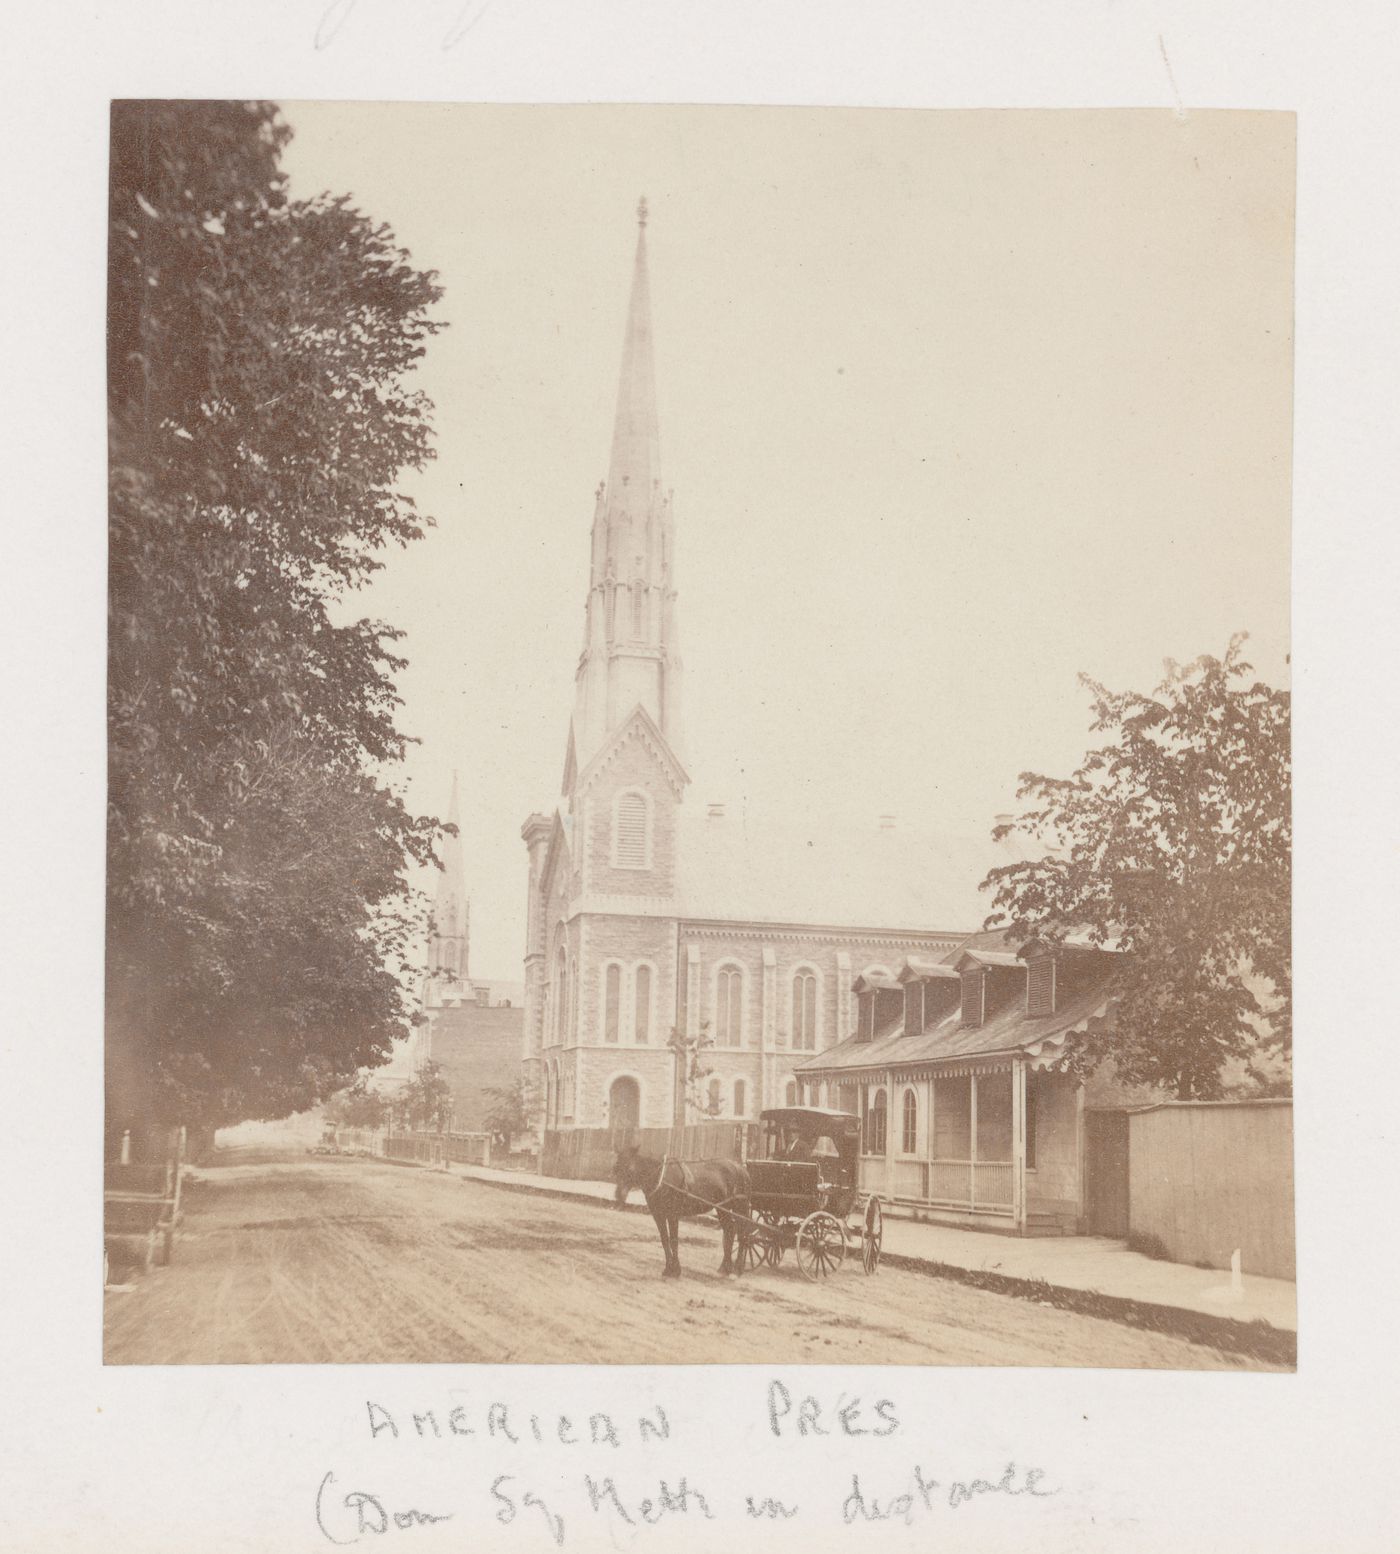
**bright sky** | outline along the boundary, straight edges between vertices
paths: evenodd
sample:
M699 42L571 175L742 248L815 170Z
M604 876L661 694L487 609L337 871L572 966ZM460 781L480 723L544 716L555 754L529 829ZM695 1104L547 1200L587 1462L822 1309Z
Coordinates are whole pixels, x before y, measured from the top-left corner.
M529 107L289 103L293 191L348 193L443 281L448 329L430 347L419 382L436 403L438 461L409 488L439 525L416 548L390 556L362 609L408 630L401 725L421 740L405 767L410 803L440 815L460 768L475 976L518 979L524 939L524 816L556 803L582 623L593 493L606 468L639 194L647 194L664 483L674 487L691 803L865 827L887 812L911 827L982 833L1012 803L1019 771L1069 772L1087 747L1088 717L1079 670L1124 688L1155 685L1164 660L1220 651L1243 628L1259 673L1280 683L1287 675L1292 317L1293 127L1290 116L1248 113L1010 112Z

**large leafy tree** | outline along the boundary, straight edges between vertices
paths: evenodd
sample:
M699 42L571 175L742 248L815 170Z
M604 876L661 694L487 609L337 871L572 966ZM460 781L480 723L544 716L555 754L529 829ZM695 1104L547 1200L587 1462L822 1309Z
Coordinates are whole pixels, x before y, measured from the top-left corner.
M1081 675L1093 701L1093 731L1107 737L1068 779L1023 773L1018 796L1026 807L993 833L1022 841L1029 860L993 870L987 880L995 908L987 924L1059 942L1067 938L1125 952L1118 976L1116 1016L1083 1037L1070 1062L1083 1073L1108 1057L1125 1081L1167 1086L1183 1099L1217 1096L1228 1067L1263 1078L1291 1053L1290 892L1291 888L1290 697L1254 678L1238 635L1221 658L1205 656L1186 666L1168 664L1166 677L1152 694L1116 693Z
M109 262L110 579L109 589L108 1121L142 1118L210 1125L287 1114L340 1088L359 1068L382 1061L413 1018L402 966L418 923L406 866L431 861L436 821L408 813L389 781L406 743L395 722L396 631L354 615L352 594L381 563L380 552L418 537L423 523L397 482L430 459L430 405L408 380L438 322L429 315L440 291L379 226L338 198L290 199L278 162L291 130L268 103L117 103L112 111Z
M453 1115L454 1099L449 1085L436 1062L428 1062L397 1092L390 1104L394 1118L400 1126L413 1130L442 1132L449 1128Z

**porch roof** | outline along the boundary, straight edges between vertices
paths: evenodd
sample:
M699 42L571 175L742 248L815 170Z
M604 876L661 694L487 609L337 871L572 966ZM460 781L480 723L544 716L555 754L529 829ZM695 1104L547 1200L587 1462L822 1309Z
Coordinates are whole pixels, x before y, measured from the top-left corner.
M853 1036L795 1066L793 1073L810 1075L851 1070L905 1068L911 1065L926 1065L991 1053L1017 1053L1033 1057L1052 1056L1073 1033L1106 1016L1111 1002L1111 989L1102 983L1072 1000L1052 1015L1027 1018L1021 998L1014 999L979 1027L964 1027L957 1009L917 1036L904 1037L902 1021L870 1041L859 1041Z

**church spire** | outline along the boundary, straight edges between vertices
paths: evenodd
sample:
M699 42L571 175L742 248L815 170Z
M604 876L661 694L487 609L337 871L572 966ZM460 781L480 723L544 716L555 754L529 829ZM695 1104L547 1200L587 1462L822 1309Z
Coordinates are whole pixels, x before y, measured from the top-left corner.
M433 925L429 961L429 974L438 974L445 980L465 981L468 974L469 913L461 839L459 833L443 837L441 852L443 866L438 878L433 913ZM458 773L454 768L447 822L455 827L459 825Z
M637 206L637 233L619 379L608 478L596 493L584 644L578 668L569 770L582 769L608 736L640 704L675 748L679 742L679 664L675 639L674 534L669 493L662 490L647 245L649 212L644 195Z
M654 484L660 480L659 443L646 239L648 215L646 196L641 197L637 210L638 231L617 401L607 489L611 508L644 513L652 498Z

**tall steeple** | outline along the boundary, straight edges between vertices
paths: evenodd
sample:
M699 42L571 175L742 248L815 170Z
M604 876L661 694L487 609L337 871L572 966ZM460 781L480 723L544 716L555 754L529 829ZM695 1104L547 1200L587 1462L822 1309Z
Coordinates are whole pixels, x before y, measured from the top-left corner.
M648 209L644 196L637 208L638 228L608 477L596 492L584 642L577 673L572 745L575 769L582 768L616 727L640 704L649 713L678 754L680 741L679 674L675 616L674 534L670 494L661 485L647 246Z
M470 904L466 894L465 875L460 833L444 837L442 848L443 868L438 879L433 912L433 929L430 943L429 976L446 986L438 990L441 995L451 983L464 984L468 976L469 926ZM458 776L454 768L447 821L455 827L459 823Z

